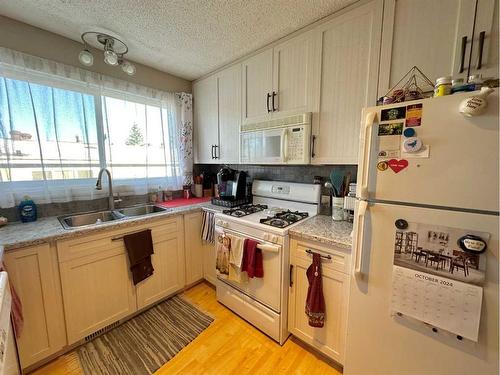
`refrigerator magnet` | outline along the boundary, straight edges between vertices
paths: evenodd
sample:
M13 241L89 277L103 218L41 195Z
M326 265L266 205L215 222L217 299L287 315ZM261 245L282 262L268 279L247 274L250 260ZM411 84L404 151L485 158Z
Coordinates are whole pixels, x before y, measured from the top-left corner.
M406 111L406 107L402 106L404 107L398 107L394 108L384 109L381 112L381 121L389 121L394 120L405 119Z
M388 136L401 135L403 132L403 122L393 122L395 123L391 123L379 124L378 129L378 136Z
M421 139L416 137L412 137L405 139L403 143L403 148L406 153L412 153L417 152L421 149L423 144L422 143Z
M403 136L407 138L414 137L416 134L415 130L412 128L405 128L403 132Z
M388 165L387 161L381 161L377 163L377 168L379 171L383 171L387 170L389 166Z
M387 162L389 167L390 168L395 172L393 173L398 173L407 167L408 167L408 160L404 159L399 159L401 160L396 159L392 159Z
M406 108L406 119L405 123L406 127L411 127L420 126L421 124L422 112L423 106L420 102L420 104L408 105Z

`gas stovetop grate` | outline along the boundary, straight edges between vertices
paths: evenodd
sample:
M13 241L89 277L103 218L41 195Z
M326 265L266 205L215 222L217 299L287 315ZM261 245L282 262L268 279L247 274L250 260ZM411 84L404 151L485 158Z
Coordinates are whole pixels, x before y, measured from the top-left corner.
M262 211L268 208L267 205L255 204L257 205L251 204L246 204L233 209L227 210L223 210L223 214L224 214L235 217L242 217L258 212Z
M224 200L217 198L211 198L211 203L215 205L230 208L234 208L240 206L245 205L249 203L249 198L247 198L236 200Z
M288 210L281 212L277 213L273 216L262 219L260 219L260 223L280 228L284 228L288 226L306 218L309 216L307 212L292 211Z

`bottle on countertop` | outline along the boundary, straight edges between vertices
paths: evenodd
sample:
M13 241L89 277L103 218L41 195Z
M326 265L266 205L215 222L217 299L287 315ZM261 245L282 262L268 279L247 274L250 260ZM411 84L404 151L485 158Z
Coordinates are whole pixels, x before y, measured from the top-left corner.
M434 97L438 97L442 96L449 95L451 94L452 84L452 80L451 76L445 76L443 77L437 78L434 91Z
M20 220L25 223L30 222L36 221L37 219L37 206L29 196L24 196L24 198L19 205L18 209L19 213Z

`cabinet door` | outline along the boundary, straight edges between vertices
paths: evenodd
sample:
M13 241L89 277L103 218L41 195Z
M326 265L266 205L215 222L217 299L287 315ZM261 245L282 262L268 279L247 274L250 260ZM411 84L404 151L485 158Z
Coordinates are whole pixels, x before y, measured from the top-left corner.
M48 244L5 252L4 259L10 281L18 294L23 307L24 325L23 333L17 341L21 367L25 368L61 350L66 344L66 339L61 292L57 259L56 249Z
M239 135L241 120L241 65L237 64L218 73L218 89L219 111L219 133L220 141L218 151L217 149L218 162L223 163L239 163Z
M186 285L189 285L203 279L203 244L201 238L202 216L202 212L198 212L184 215L185 237L185 242Z
M498 12L499 4L499 0L477 0L477 10L473 48L470 66L470 74L481 74L483 78L498 78L499 56L499 16ZM481 47L481 39L484 34L482 49ZM479 57L482 57L480 66L479 64Z
M289 291L289 306L288 327L290 332L305 342L311 345L341 364L343 363L346 334L347 311L348 301L348 277L346 274L328 269L323 269L322 276L323 292L326 306L324 327L320 328L311 327L308 323L308 318L305 312L305 305L309 283L306 274L307 269L312 262L301 259L292 258L292 285Z
M139 309L152 304L184 288L185 284L185 265L184 242L184 233L182 225L182 218L180 215L171 222L159 227L153 229L152 233L154 248L154 253L152 256L152 262L154 270L153 275L136 285L137 303ZM174 228L174 224L177 230L171 232L170 228Z
M384 14L384 33L383 37L379 96L383 95L401 79L413 66L417 66L433 83L438 77L450 75L456 78L461 77L466 79L469 58L474 15L475 0L386 0ZM463 69L460 68L463 55L464 63ZM462 40L467 41L462 51Z
M195 151L195 163L214 163L214 151L213 146L219 145L218 120L218 98L217 77L214 75L197 82L193 86L193 107Z
M204 279L211 283L214 287L216 283L216 256L215 245L211 243L203 243L203 249L202 247L203 255L203 271Z
M129 264L123 241L113 241L109 238L103 238L87 242L78 245L88 248L92 255L68 260L60 263L60 270L66 320L68 343L72 344L92 333L117 321L137 311L134 289L129 270Z
M274 47L274 56L273 83L274 91L278 94L275 98L275 110L279 111L279 115L289 115L312 111L313 86L312 85L315 54L313 50L314 38L313 32L307 32Z
M270 110L271 100L268 100L268 95L272 94L273 55L273 49L270 48L246 60L242 64L242 119L243 123L248 123L265 120L270 118L272 114L268 109Z
M321 65L320 71L321 85L316 95L320 98L318 115L313 117L313 164L357 164L360 120L362 107L376 104L377 93L378 71L381 30L382 0L376 0L346 12L328 22L321 25L316 30L316 37L318 41Z

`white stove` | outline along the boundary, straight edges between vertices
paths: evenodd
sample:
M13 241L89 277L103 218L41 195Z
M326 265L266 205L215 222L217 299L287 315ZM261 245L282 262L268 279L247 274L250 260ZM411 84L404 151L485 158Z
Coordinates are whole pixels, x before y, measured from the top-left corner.
M288 231L308 218L314 216L319 212L321 192L321 185L254 180L252 186L253 202L249 205L241 206L235 209L226 210L216 215L216 243L219 236L229 236L243 239L248 238L257 240L263 255L264 277L250 279L246 282L238 282L219 277L217 281L217 297L219 301L281 344L288 338L287 319L287 310L289 275L289 264Z

